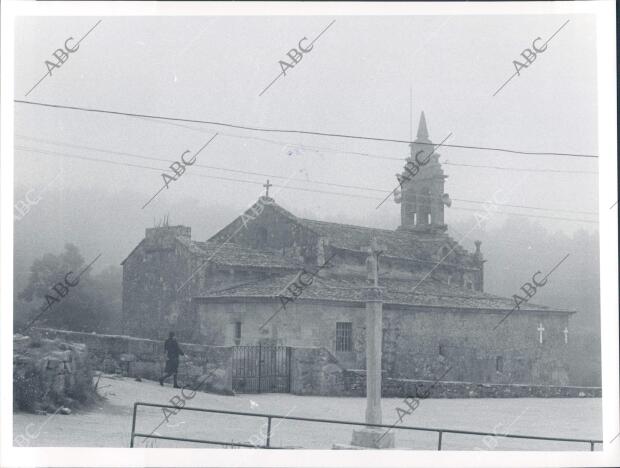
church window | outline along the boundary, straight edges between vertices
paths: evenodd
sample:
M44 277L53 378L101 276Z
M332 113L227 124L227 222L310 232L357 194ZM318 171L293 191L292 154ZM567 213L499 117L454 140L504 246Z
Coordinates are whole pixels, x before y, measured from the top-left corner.
M241 341L241 330L242 322L235 322L234 325L234 342L236 346L240 345Z
M499 372L503 372L504 362L503 357L501 356L497 356L496 359L496 371Z
M336 351L341 351L345 352L352 351L352 322L336 322Z
M467 289L469 289L469 290L473 289L473 283L471 281L467 280L466 280L465 284Z
M431 224L431 214L429 213L428 212L426 217L427 221L427 224Z
M444 345L439 345L439 349L438 352L440 356L444 356L444 357L446 356L445 351Z

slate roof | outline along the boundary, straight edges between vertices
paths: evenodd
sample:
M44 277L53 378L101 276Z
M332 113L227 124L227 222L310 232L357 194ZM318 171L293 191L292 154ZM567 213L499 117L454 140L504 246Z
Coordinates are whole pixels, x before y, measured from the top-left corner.
M282 216L328 239L331 246L355 251L366 250L371 243L373 238L377 239L379 245L385 248L383 256L415 260L436 262L435 254L443 246L449 246L453 251L455 255L461 256L461 261L465 260L465 265L470 265L472 261L472 255L453 239L445 233L428 235L420 232L399 229L395 230L381 229L361 226L299 218L278 204L274 200L261 197L253 206L247 210L245 214L252 214L257 205L262 203ZM241 220L241 216L211 237L210 241L223 240L228 227Z
M448 285L428 278L411 292L416 283L409 281L387 280L381 282L384 289L383 303L408 306L423 306L464 309L512 310L514 303L513 298L505 298L478 291L470 290L454 285ZM323 276L315 276L311 285L304 288L302 294L295 300L318 300L352 302L364 302L364 288L369 287L364 279ZM208 291L194 299L201 301L226 298L276 298L280 295L292 295L285 290L297 277L299 273L293 273L219 290ZM519 310L574 312L528 303L522 303ZM308 278L304 275L304 281L308 283Z
M412 259L431 260L431 255L445 245L449 245L457 255L471 255L448 235L435 235L428 237L410 230L391 230L304 219L298 218L299 223L320 235L328 238L332 246L353 250L365 250L371 243L373 238L377 239L379 245L385 248L383 255L392 257Z
M303 266L298 260L273 253L269 251L263 251L250 248L234 243L224 243L213 241L202 242L192 241L190 243L184 242L190 251L202 257L207 257L211 263L230 266L241 266L267 268L281 268L293 270L298 270Z

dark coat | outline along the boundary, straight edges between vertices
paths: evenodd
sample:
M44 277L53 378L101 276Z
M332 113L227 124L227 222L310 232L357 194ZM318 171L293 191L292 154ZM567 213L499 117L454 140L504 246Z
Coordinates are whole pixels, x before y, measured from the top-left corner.
M184 354L175 338L170 338L165 341L164 348L166 354L166 358L165 373L177 372L179 361L179 356Z

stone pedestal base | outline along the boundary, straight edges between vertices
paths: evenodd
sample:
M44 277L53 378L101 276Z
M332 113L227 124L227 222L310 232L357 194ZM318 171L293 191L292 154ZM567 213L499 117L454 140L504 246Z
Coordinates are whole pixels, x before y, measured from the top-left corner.
M353 435L351 445L361 447L379 449L394 448L395 442L395 434L392 432L384 433L388 429L370 428L365 427L361 429L353 431Z

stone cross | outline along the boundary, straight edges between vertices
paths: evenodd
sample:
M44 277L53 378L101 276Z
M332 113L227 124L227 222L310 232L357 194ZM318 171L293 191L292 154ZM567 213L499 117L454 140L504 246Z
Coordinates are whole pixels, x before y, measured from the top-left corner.
M537 329L539 332L539 343L542 344L543 342L543 331L545 330L542 324L543 323L540 323L538 328Z
M367 287L365 291L366 313L366 404L365 422L371 424L382 424L381 398L382 378L381 371L382 349L382 319L383 315L382 292L378 285L378 260L383 250L379 246L377 241L374 237L368 249L368 257L366 261L368 280L373 280L373 286ZM394 448L394 433L384 434L385 430L380 430L371 426L367 426L361 429L353 431L352 445L370 448Z
M564 334L564 340L566 345L568 342L568 329L566 326L563 332Z
M269 198L269 188L274 185L272 183L271 185L268 178L266 184L262 184L264 185L262 186L266 188L266 198Z

